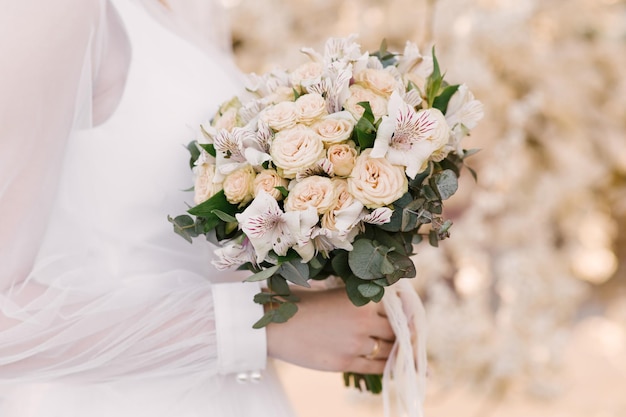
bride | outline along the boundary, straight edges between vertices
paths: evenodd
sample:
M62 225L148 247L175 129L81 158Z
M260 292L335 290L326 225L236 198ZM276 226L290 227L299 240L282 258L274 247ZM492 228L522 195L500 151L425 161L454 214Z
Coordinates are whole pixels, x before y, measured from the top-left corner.
M164 1L155 0L24 0L3 3L0 19L0 239L0 414L4 417L109 417L292 416L267 356L320 370L382 373L394 336L381 306L353 307L341 291L303 292L298 315L287 323L254 331L251 326L263 313L251 300L257 284L242 283L242 275L218 273L210 265L211 248L198 241L191 246L175 235L165 217L184 209L191 178L185 167L187 157L183 144L194 138L198 127L223 101L241 90L241 79L219 37L220 10L208 0Z

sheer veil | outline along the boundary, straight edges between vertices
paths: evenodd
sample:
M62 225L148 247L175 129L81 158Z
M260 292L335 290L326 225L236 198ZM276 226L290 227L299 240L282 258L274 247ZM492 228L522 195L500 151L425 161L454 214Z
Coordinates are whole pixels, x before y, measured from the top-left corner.
M148 287L141 277L105 276L107 271L96 262L79 259L72 261L49 255L41 264L42 244L59 190L58 186L69 138L75 133L107 120L122 95L129 56L123 28L112 3L134 2L130 0L22 0L3 3L0 15L0 55L4 57L0 70L0 381L25 382L64 378L68 380L108 380L113 378L179 374L192 371L211 375L219 372L214 305L211 301L215 288L196 270L172 270L153 277ZM142 4L161 23L207 52L227 54L227 30L213 23L225 21L217 3L205 0L172 1L168 10L156 0L135 0L134 4ZM70 222L70 230L57 230L52 232L89 238L89 232ZM83 286L85 276L98 285ZM241 298L249 303L249 293ZM260 348L265 361L263 341Z

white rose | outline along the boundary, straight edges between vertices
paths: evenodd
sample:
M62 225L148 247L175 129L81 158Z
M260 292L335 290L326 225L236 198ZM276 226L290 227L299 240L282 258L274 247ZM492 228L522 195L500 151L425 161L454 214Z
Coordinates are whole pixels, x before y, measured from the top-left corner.
M382 69L367 68L354 75L355 82L364 86L383 96L388 97L399 87L396 79L389 71Z
M335 201L335 205L322 216L321 223L322 227L333 231L337 230L335 212L349 206L353 203L354 199L348 188L348 184L346 179L333 178L332 183L334 187Z
M376 208L388 205L394 202L407 192L408 188L408 181L403 167L391 164L386 158L370 158L371 149L365 149L357 159L356 163L348 180L348 187L351 194L368 208Z
M369 102L373 114L376 120L387 114L387 98L377 94L372 90L364 87L358 84L354 84L349 87L350 95L344 104L344 108L352 114L356 120L361 118L364 112L364 108L357 103L361 102Z
M270 147L270 155L281 176L285 178L291 179L296 177L297 172L314 164L325 157L325 151L323 143L318 135L312 130L302 125L297 125L293 128L280 131L275 136Z
M319 214L323 214L332 208L336 202L336 197L333 184L330 178L318 176L309 176L297 183L290 191L285 203L285 212L294 211L304 211L313 206Z
M318 119L328 114L325 99L319 93L311 93L300 96L295 102L296 112L296 117L298 122L309 125Z
M326 116L321 120L315 123L312 128L321 138L325 145L339 143L347 141L351 137L355 122L354 118L348 111L343 111Z
M357 150L349 144L334 144L327 149L327 157L332 164L335 175L339 176L346 177L350 174L355 164L357 155Z
M267 101L274 104L287 101L288 102L293 102L295 98L294 90L292 88L285 86L279 86L274 92L267 97Z
M196 175L194 189L194 200L195 204L199 204L207 200L222 189L222 183L214 183L216 168L214 164L209 163L205 163L195 167Z
M301 86L318 82L322 76L324 68L322 62L308 62L295 69L290 75L290 81L292 85L301 91L300 86Z
M282 193L275 187L288 187L288 181L278 175L276 171L272 169L265 169L257 174L254 180L254 196L258 195L261 191L265 191L277 200L281 200L283 197Z
M236 170L231 173L224 179L223 188L227 201L233 204L245 205L253 199L255 172L249 165Z
M224 129L230 132L237 126L238 116L238 109L231 107L214 120L213 126L217 129Z
M260 118L263 122L267 123L274 131L278 131L291 128L296 125L296 110L294 102L288 101L284 101L267 108L261 113Z

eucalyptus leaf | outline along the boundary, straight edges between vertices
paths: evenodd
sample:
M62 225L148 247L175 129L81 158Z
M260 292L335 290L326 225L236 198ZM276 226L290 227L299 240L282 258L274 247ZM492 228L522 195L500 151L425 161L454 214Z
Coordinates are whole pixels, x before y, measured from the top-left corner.
M196 229L196 225L194 219L187 215L180 215L174 218L170 216L167 217L168 221L173 225L174 232L183 238L190 243L192 243L192 238L198 236Z
M371 298L376 296L378 294L383 291L382 287L372 282L365 282L367 283L359 284L357 288L359 292L363 297L371 299Z
M293 303L289 302L283 302L277 308L268 310L259 321L256 322L253 326L253 328L258 329L266 326L271 323L284 323L290 318L294 316L298 309L297 305Z
M334 250L331 260L331 265L336 275L345 279L353 274L349 266L348 257L348 252L344 250Z
M429 233L429 241L430 245L434 247L438 247L438 240L439 242L438 236L435 230L430 230Z
M381 273L385 275L391 274L395 271L394 264L392 264L389 260L386 256L385 256L381 264Z
M279 274L287 280L297 285L309 288L310 284L308 283L309 275L309 268L307 264L302 262L298 260L293 260L286 263L281 264Z
M190 168L194 168L196 162L200 155L200 151L197 146L197 141L193 141L189 142L186 147L186 148L190 153L190 157L189 164Z
M274 265L274 266L266 268L256 273L249 277L244 281L248 282L253 282L262 281L267 279L274 275L281 267L281 265Z
M440 196L442 200L445 200L452 196L458 189L458 179L456 174L451 170L447 169L435 175L434 178L435 185Z
M281 276L277 275L274 275L269 278L268 283L268 288L273 292L281 296L290 294L290 290L289 285L285 279Z
M387 256L394 267L393 272L385 276L389 285L393 284L402 278L414 278L416 275L416 271L415 266L413 262L410 257L400 254L396 252L392 252Z
M352 251L348 255L348 260L350 268L356 276L362 279L370 280L382 277L381 266L384 259L383 253L379 249L371 240L365 239L359 239L354 242Z
M367 282L356 277L353 275L346 278L345 282L346 286L346 292L350 300L355 306L359 307L365 305L370 302L369 298L363 296L358 289L359 285Z

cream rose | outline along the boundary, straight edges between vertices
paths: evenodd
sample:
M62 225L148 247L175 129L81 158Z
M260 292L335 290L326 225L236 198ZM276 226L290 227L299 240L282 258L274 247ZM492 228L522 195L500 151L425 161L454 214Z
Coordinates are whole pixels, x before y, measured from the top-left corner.
M298 122L308 125L312 124L315 121L328 114L325 99L319 93L311 93L300 96L295 102L296 114L296 118Z
M377 94L372 90L364 87L358 84L354 84L349 87L350 95L344 104L344 108L352 114L356 120L360 119L364 112L364 108L357 103L361 102L369 102L371 108L376 120L387 114L387 99L381 95Z
M355 165L357 154L357 150L350 144L336 144L329 147L327 151L327 157L332 164L335 175L345 177L349 175Z
M223 184L224 193L228 202L232 204L237 204L244 205L251 201L253 197L255 173L253 169L249 165L242 168L240 168L227 175Z
M214 182L216 170L216 165L209 163L205 163L195 167L196 173L194 189L194 200L195 204L199 204L207 200L222 189L222 184Z
M293 89L289 87L285 86L279 86L266 98L270 103L274 103L274 104L282 102L293 102L295 98L295 94Z
M293 211L306 211L309 207L313 207L317 210L318 214L323 214L332 208L336 202L336 196L333 184L330 178L318 176L311 176L305 178L297 183L290 191L284 206L286 212Z
M258 195L261 191L265 191L277 200L281 200L283 197L282 193L274 187L288 187L288 181L278 175L276 171L272 169L264 169L255 176L253 187L254 191L254 196Z
M346 179L333 178L332 183L334 187L335 199L335 205L330 210L323 214L321 221L322 227L333 231L337 230L335 212L349 206L353 203L354 199L348 188L348 184Z
M388 98L392 93L395 90L399 87L398 82L394 76L389 71L382 69L367 68L354 75L355 82L364 86L365 87L370 89L376 93Z
M280 131L275 136L270 147L270 155L280 174L285 178L291 179L296 177L297 172L314 164L325 157L325 151L323 143L318 135L312 130L302 125L297 125L293 128Z
M385 158L370 158L371 149L365 149L357 159L356 163L348 180L348 187L351 194L368 208L376 208L388 205L394 202L407 192L408 188L408 181L404 171L404 167L393 165Z
M294 102L288 101L284 101L265 109L260 115L260 119L271 127L275 131L279 131L291 128L296 125L296 110Z
M320 137L326 146L333 144L345 142L351 137L354 126L356 122L353 116L348 111L343 111L326 116L321 120L315 123L312 128Z
M322 63L318 62L309 62L302 65L295 69L290 75L290 83L300 91L301 91L300 86L309 84L317 82L321 77L323 73L324 67Z
M214 120L213 126L217 129L224 129L230 132L238 125L238 109L231 107Z

